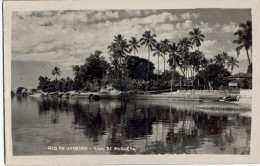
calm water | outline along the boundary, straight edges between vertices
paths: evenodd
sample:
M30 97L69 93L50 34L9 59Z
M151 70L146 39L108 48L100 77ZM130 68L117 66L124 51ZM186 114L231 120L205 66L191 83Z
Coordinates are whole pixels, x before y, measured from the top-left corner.
M244 116L238 112L202 112L196 111L195 106L202 103L186 102L175 102L171 104L161 101L133 101L123 102L116 100L104 100L91 102L86 99L54 99L22 98L14 97L12 100L12 119L13 151L14 155L40 155L63 154L184 154L250 154L250 135L251 117ZM65 149L59 149L59 146Z

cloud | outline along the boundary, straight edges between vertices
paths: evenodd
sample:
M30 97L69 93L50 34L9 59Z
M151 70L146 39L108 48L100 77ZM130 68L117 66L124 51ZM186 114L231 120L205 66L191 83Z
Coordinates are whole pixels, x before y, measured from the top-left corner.
M119 13L120 12L111 10L99 11L94 11L90 10L86 11L77 10L71 11L40 11L34 12L36 11L24 12L15 12L13 13L13 17L17 17L20 19L29 23L43 23L61 23L61 22L73 24L76 23L89 23L110 19L118 19L119 17Z
M128 18L123 20L118 23L121 26L128 25L145 24L150 24L161 23L171 21L177 21L178 19L179 18L175 15L171 15L173 14L167 12L163 12L163 13L152 15L146 17L140 18Z
M14 18L14 22L19 28L13 29L12 51L15 59L20 54L29 58L24 58L25 61L31 58L41 61L42 60L58 62L56 57L60 57L60 54L64 54L65 60L67 56L84 59L97 49L102 51L108 61L107 47L112 41L115 35L121 33L125 38L129 39L133 36L140 38L143 32L147 30L152 30L152 33L157 34L157 40L159 41L166 38L177 41L183 36L188 34L188 31L192 29L193 23L190 19L183 22L175 23L168 23L169 20L173 21L178 19L177 16L166 12L162 13L141 18L137 18L125 19L121 21L108 21L82 25L81 23L74 27L68 26L63 27L63 24L56 24L49 26L39 26L37 22L41 22L41 18L36 22L30 23L30 26L26 26L29 22L24 22L20 19ZM74 16L71 18L62 19L66 22L72 22ZM102 19L105 12L101 12L104 13L94 18L96 19ZM47 57L49 58L34 58L37 53L41 56ZM78 16L83 14L83 13L72 12ZM50 13L45 15L50 16L55 15ZM90 12L86 14L97 14ZM19 56L19 60L23 60ZM47 56L51 54L53 56ZM71 63L75 61L70 61Z
M202 43L202 48L213 49L213 48L215 45L216 43L217 45L217 41L215 40L207 40Z
M181 26L185 29L191 29L193 24L191 20L186 20L182 25L184 26Z
M186 20L192 19L192 18L196 19L199 18L199 14L195 13L192 13L188 12L186 13L180 14L181 19Z
M55 11L33 12L14 12L12 20L12 60L28 61L32 60L37 61L45 61L57 64L69 69L73 65L83 63L85 58L96 50L102 51L105 58L109 61L109 56L107 52L107 47L113 40L115 35L122 34L127 40L134 36L140 39L144 31L150 30L157 35L156 40L159 41L166 38L177 43L183 36L189 36L188 33L195 27L200 28L203 34L218 32L223 27L219 24L212 25L206 22L196 22L192 20L199 18L200 14L191 13L173 14L169 12L165 12L152 10L143 10L115 11L110 10L108 11ZM209 57L213 56L224 47L215 40L205 40L200 48ZM147 58L147 50L144 48L140 48L138 56ZM151 61L157 65L157 57L151 57Z
M239 29L239 26L232 22L229 24L224 24L221 29L221 32L228 33L233 33Z
M216 55L217 41L215 40L208 40L204 41L201 45L200 50L204 52L206 58L210 58L209 59L214 57Z
M157 13L157 11L155 10L124 10L126 11L121 11L123 16L128 17L142 17L150 15Z
M212 25L208 25L210 24L202 21L200 21L200 23L195 25L194 27L196 28L200 28L200 30L204 33L211 33L216 32L217 27L218 29L218 24Z
M202 43L200 47L199 46L200 52L201 50L204 54L206 58L210 59L214 59L214 58L217 54L222 53L227 51L222 44L223 43L220 43L216 40L206 40L203 42ZM194 47L193 47L192 51L194 51L198 48Z

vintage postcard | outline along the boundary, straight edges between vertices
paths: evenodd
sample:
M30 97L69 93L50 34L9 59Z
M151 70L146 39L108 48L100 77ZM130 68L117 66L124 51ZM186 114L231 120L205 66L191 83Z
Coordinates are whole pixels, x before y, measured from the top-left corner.
M204 0L148 1L121 1L117 0L105 1L85 0L87 1L7 1L3 2L4 18L4 67L5 101L5 148L7 165L77 165L110 164L210 164L233 163L258 163L260 150L259 135L260 83L259 78L260 68L258 64L260 60L259 38L260 31L259 26L260 0L222 0L208 1Z

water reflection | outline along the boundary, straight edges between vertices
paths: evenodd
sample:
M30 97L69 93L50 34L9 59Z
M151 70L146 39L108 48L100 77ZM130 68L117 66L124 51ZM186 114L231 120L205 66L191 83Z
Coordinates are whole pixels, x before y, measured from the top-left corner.
M118 100L104 100L92 102L86 100L60 99L12 98L13 145L14 155L68 154L181 154L185 153L190 154L249 154L250 150L250 135L251 117L240 116L240 112L225 113L199 112L194 107L200 103L188 102L190 103L180 102L170 103L159 101L134 101L122 102ZM66 146L71 145L85 146L92 147L96 146L103 147L132 147L136 151L120 151L116 150L104 151L96 151L92 150L80 152L75 151L48 151L47 147L51 145L62 145ZM30 143L30 147L25 146Z

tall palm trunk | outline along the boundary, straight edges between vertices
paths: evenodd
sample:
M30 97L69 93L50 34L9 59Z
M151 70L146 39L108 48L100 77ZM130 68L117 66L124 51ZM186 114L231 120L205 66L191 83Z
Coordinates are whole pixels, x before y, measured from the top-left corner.
M165 53L164 55L164 74L165 72Z
M182 73L183 73L183 75L185 79L184 85L186 86L187 84L186 74L185 71L186 73L185 68L180 68Z
M203 73L202 73L204 84L204 91L206 88L206 83L205 78ZM205 68L202 66L202 70L203 72Z
M174 79L175 67L172 74L171 89L171 93L172 95L173 83Z
M247 48L246 50L247 56L249 64L250 65L251 64L249 55L248 50Z
M118 69L118 65L116 65L116 74L115 72L116 76L116 86L118 86L118 77L119 77L118 73L119 73Z
M182 68L180 68L182 73L184 77L186 77L185 72Z
M252 59L252 46L250 49L251 57Z
M158 72L157 79L157 83L158 85L159 75L159 54L158 57Z
M181 89L182 82L181 79L181 75L180 77L180 81L179 79L180 83L179 82L180 85L180 91Z
M150 48L148 48L148 63L147 67L148 65L147 72L147 81L149 81L149 66L150 52Z
M193 70L191 67L191 72L192 82L192 86L194 90L194 69L195 71L194 67Z
M57 90L59 90L59 86L57 78L57 73L56 75L56 85L57 83L56 87L57 85Z
M125 74L125 80L128 80L128 69L127 71L128 63L128 57L126 57L126 63L124 67L125 72L124 70Z
M186 78L185 83L187 85L185 85L187 89L188 80L188 76L189 78L188 73L188 68L185 69L186 74Z

